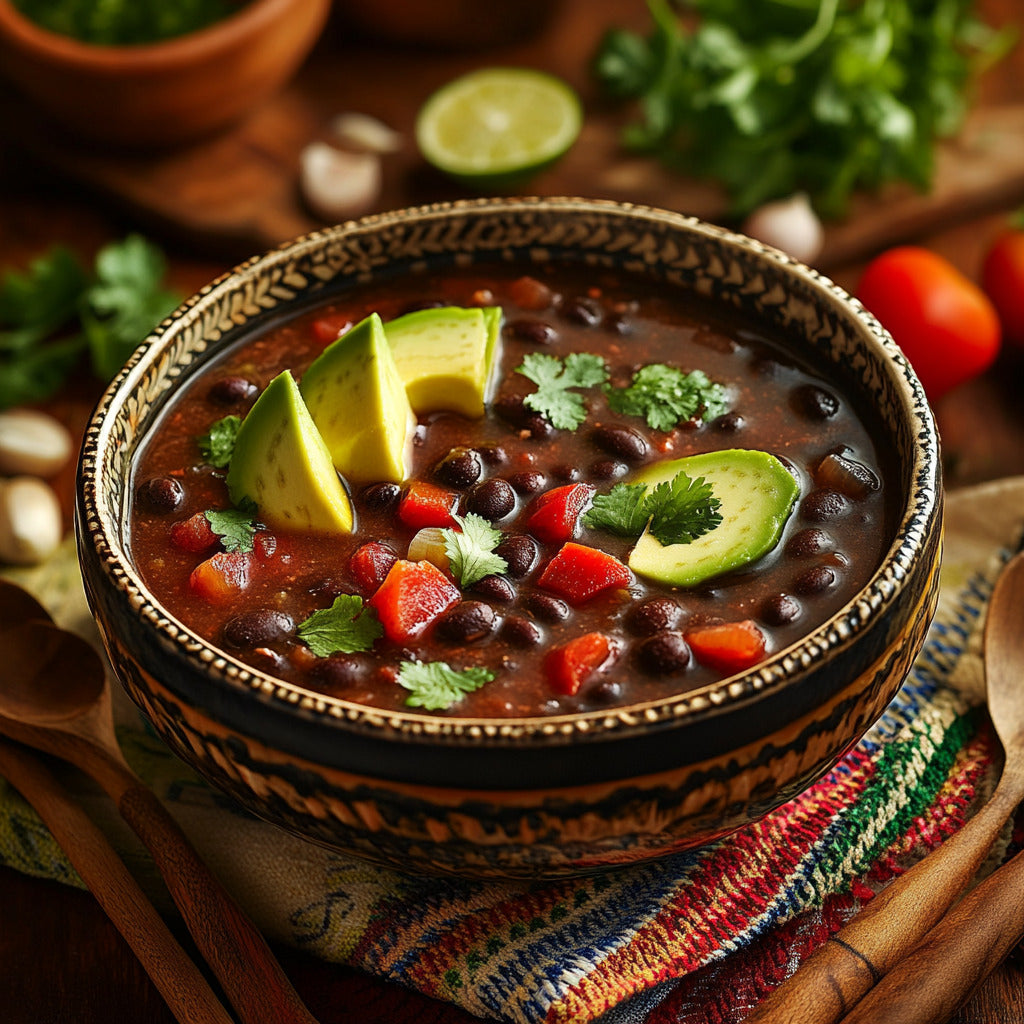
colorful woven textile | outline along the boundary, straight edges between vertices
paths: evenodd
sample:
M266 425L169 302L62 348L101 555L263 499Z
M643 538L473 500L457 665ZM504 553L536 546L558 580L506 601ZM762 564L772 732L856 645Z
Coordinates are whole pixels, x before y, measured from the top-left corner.
M884 716L823 780L763 820L705 849L602 875L552 884L487 883L407 877L321 850L246 816L188 772L141 723L133 709L122 705L120 739L128 757L171 808L200 851L269 936L331 961L343 962L463 1007L484 1019L517 1022L646 1021L650 1024L704 1024L736 1021L879 887L959 828L992 783L990 767L996 748L983 708L978 641L986 600L1001 557L1017 545L1024 512L1024 479L950 496L941 606L923 654ZM74 874L35 815L9 787L0 783L0 861L24 871L76 883ZM117 825L104 798L69 773L88 809L145 879L152 866ZM74 620L58 583L68 570L55 564L24 581Z

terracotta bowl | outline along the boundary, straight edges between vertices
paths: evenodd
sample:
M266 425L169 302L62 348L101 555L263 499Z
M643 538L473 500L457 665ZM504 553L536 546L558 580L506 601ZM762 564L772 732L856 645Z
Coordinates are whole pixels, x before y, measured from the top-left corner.
M862 307L821 275L758 243L678 214L602 202L522 199L467 202L389 213L318 232L244 264L192 297L149 337L107 391L87 432L81 463L77 513L80 555L88 593L116 671L128 692L176 754L251 812L317 842L406 870L484 876L555 877L638 861L705 843L760 817L819 778L878 717L902 682L921 645L936 603L941 521L940 459L935 426L921 387L888 335ZM124 522L134 456L180 384L240 336L338 293L447 264L552 261L641 270L672 289L697 290L785 330L795 351L824 360L847 389L877 410L881 446L896 453L898 512L892 543L869 583L843 609L808 636L748 672L673 697L617 710L528 719L476 720L376 710L302 689L251 669L182 627L144 586L127 550Z
M63 126L81 137L131 148L167 147L202 139L230 126L274 94L294 73L320 35L330 10L330 0L250 0L236 13L200 31L153 44L126 46L96 46L45 30L21 14L8 0L0 0L0 74L8 78L24 95Z

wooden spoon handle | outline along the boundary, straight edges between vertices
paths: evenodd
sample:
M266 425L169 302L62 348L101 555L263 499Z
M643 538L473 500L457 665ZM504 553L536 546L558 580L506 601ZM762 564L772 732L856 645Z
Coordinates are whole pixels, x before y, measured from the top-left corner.
M0 771L32 804L92 893L134 952L177 1019L184 1024L233 1024L231 1018L191 959L186 954L99 829L70 798L41 760L20 746L0 740Z
M317 1024L299 997L259 931L209 870L167 809L148 788L138 782L124 789L118 801L119 812L149 850L199 950L210 965L243 1024Z
M842 1020L842 1024L875 1024L883 1020L888 1024L943 1024L1008 953L1024 933L1024 900L1020 897L1024 882L1024 855L1019 854L978 886L944 917L922 944L900 963Z
M1020 799L1022 786L1018 778L1005 776L991 799L959 832L893 882L868 903L858 915L813 954L746 1019L745 1024L835 1024L906 955L911 952L948 909L975 874L1000 829Z

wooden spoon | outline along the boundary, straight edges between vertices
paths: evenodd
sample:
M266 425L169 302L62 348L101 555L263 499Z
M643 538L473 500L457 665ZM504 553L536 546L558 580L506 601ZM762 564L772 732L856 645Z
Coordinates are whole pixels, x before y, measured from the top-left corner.
M894 985L878 985L925 937L973 878L1003 825L1024 797L1024 693L1020 692L1024 669L1024 556L1023 552L1012 559L1000 575L991 598L985 632L985 660L989 710L1004 751L1004 768L993 796L961 830L874 897L858 915L813 954L746 1019L744 1024L834 1024L838 1021L911 1021L920 1024L932 1019L913 1012L905 1018L893 1016ZM945 987L957 974L950 969L928 979L925 987L937 986L940 974ZM876 985L870 999L876 1016L861 1016L862 998ZM983 917L972 922L986 933L990 922ZM1024 924L1024 899L1017 903Z
M86 641L47 622L31 621L0 633L0 663L5 667L0 682L0 733L69 761L93 777L116 803L119 811L150 852L201 953L205 957L244 1024L316 1024L258 930L207 868L169 812L124 761L114 733L110 691L100 657Z

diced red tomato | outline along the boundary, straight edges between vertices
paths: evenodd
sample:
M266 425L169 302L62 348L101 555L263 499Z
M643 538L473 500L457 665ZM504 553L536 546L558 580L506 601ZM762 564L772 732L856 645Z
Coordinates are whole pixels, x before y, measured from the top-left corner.
M194 594L214 604L225 603L237 597L248 587L251 578L252 554L239 552L219 552L197 565L189 577L190 588Z
M454 525L453 512L457 502L457 494L439 486L425 481L413 481L406 489L399 502L397 513L400 520L406 525L415 529L421 529L427 527L450 527Z
M766 637L753 620L744 620L695 628L684 632L684 636L695 658L704 665L730 674L746 670L762 660L766 652Z
M336 340L354 325L351 318L342 314L330 314L318 318L311 324L311 333L316 341L325 346Z
M585 681L614 655L616 648L613 640L601 632L592 632L575 638L550 652L544 662L550 685L555 691L571 696L576 694Z
M394 564L383 582L367 603L376 610L388 639L400 643L408 642L422 634L432 622L448 608L460 600L460 591L436 566L426 561L415 562L399 558Z
M556 488L539 495L534 502L525 522L526 529L540 540L552 543L568 541L574 535L579 517L591 499L595 489L586 483L575 483Z
M612 555L597 549L573 542L567 542L544 568L537 581L539 586L558 594L574 605L582 604L606 589L626 587L633 580L629 568Z
M380 542L372 541L363 544L350 556L349 567L359 586L365 593L371 593L379 588L398 559L397 555L390 547Z
M170 538L172 543L181 549L195 553L205 551L219 543L219 538L214 532L204 513L198 512L189 518L173 524L170 530Z

